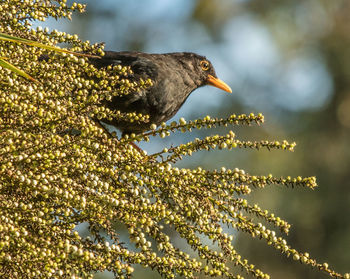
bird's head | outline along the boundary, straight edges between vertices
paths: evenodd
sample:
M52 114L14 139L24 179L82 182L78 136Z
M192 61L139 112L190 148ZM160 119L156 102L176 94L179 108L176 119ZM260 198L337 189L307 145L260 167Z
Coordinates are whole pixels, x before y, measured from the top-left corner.
M217 78L215 70L211 62L205 57L194 53L185 52L183 53L178 53L179 57L178 58L181 62L185 68L189 68L194 80L198 83L198 86L210 85L218 88L230 93L232 93L231 88L224 82L218 78Z

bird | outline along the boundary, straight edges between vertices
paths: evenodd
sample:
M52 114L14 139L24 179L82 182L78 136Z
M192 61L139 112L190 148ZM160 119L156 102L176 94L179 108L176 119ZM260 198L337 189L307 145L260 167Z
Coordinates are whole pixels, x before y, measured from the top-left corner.
M192 92L196 89L203 86L208 85L214 86L227 92L232 93L231 88L224 82L217 78L213 65L206 57L190 52L179 52L156 54L132 51L124 51L120 52L112 51L105 51L103 57L90 59L91 63L98 69L105 68L109 66L130 66L132 73L132 80L152 80L152 86L120 96L113 96L110 101L105 101L104 104L109 109L127 113L135 113L149 116L149 123L116 119L99 119L105 123L111 125L118 129L122 132L122 136L133 133L138 134L147 131L151 129L151 124L159 125L173 117L178 111Z

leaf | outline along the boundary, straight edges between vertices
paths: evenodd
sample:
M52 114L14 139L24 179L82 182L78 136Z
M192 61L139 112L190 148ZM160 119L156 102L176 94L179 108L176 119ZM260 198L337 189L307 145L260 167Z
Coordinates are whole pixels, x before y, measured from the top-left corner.
M18 43L22 43L28 45L46 49L59 52L71 54L78 56L81 56L95 58L100 58L100 56L75 52L64 49L62 49L58 47L47 45L34 41L26 39L13 36L3 33L0 32L0 40Z
M4 68L6 68L14 72L19 75L24 77L35 82L39 82L37 80L32 77L10 63L4 60L5 59L4 57L0 57L0 66Z
M62 49L58 47L47 45L34 41L26 39L13 36L3 33L0 32L0 40L12 42L17 43L22 43L28 45L46 49L58 52L72 54L72 55L88 57L95 58L100 58L100 56L93 55L75 52L64 49ZM10 63L5 61L6 57L0 57L0 66L1 66L10 70L16 73L21 76L33 81L38 82L38 81L33 78L32 77Z

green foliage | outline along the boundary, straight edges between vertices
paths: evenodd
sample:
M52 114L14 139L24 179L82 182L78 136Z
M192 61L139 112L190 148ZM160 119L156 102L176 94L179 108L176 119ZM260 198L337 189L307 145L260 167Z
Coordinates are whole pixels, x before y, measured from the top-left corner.
M55 53L42 48L0 41L0 57L7 57L9 62L33 76L40 83L34 83L5 68L0 69L0 276L8 278L81 278L92 277L94 272L108 270L123 279L132 276L135 264L155 269L167 279L180 275L192 279L200 273L219 277L244 278L235 266L257 278L270 278L268 275L241 257L234 247L233 236L223 231L225 226L261 239L281 253L302 263L326 272L332 277L349 278L349 274L340 275L324 264L318 263L307 254L299 252L288 245L286 241L276 230L286 235L291 227L288 223L256 205L251 205L244 197L253 191L271 185L315 188L315 177L277 178L271 175L255 176L238 169L203 170L199 167L195 169L179 169L173 163L198 150L244 148L260 148L293 150L295 143L262 141L254 142L237 140L233 131L224 136L215 135L163 150L150 156L138 152L130 143L139 140L148 140L152 136L164 137L175 131L185 132L196 129L218 126L259 124L263 122L263 115L232 115L225 119L212 119L208 117L187 123L184 119L158 128L150 123L151 132L120 139L111 136L93 119L111 117L147 122L147 116L113 112L102 106L101 100L153 85L151 81L130 82L128 78L132 73L129 68L121 66L98 71L87 62L87 58L64 53ZM73 10L83 10L83 6L77 3L68 8L65 1L2 1L0 5L0 32L54 46L62 42L71 44L73 51L103 54L101 46L80 41L77 36L53 30L31 29L30 20L43 20L47 17L69 17ZM171 230L175 230L199 256L194 257L178 248L172 239ZM131 244L121 242L115 223L120 223L127 228ZM83 237L76 229L78 224L89 223L89 237ZM42 54L49 54L49 61L39 61ZM71 129L80 130L79 135L70 133ZM211 247L210 243L217 243L218 249Z
M34 46L58 52L68 53L80 56L92 56L86 54L73 52L53 46L38 43L38 42L33 41L8 35L3 33L0 33L0 40L8 41L18 43ZM18 75L22 76L26 78L36 82L37 81L27 74L11 64L5 61L6 58L4 58L0 57L0 66L4 68L6 68L14 72ZM93 56L96 57L97 59L97 56Z

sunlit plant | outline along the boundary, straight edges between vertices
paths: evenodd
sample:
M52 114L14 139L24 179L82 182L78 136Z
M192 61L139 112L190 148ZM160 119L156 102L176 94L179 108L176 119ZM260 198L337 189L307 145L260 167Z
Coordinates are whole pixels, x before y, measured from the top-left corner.
M49 47L65 42L71 45L70 51L103 56L103 47L79 40L78 36L40 28L32 29L31 22L48 18L70 17L73 10L83 11L84 5L74 3L69 7L65 1L1 1L0 6L0 32L9 36L37 42L33 45L0 39L0 58L32 77L37 83L1 63L0 75L0 276L4 278L91 278L98 271L112 271L117 278L130 278L136 266L154 269L167 279L181 276L192 278L203 274L215 277L242 278L248 273L257 278L269 278L269 275L244 259L234 247L234 230L260 239L286 256L327 273L330 277L350 278L349 274L341 275L329 267L327 263L319 263L306 252L300 252L291 247L283 236L289 232L290 226L286 221L250 202L246 199L253 190L271 185L313 188L317 187L315 177L275 177L270 174L263 176L248 174L244 170L219 168L211 172L199 167L193 169L179 168L173 165L185 156L190 156L195 152L212 149L263 148L293 151L295 144L284 141L240 141L232 130L224 135L214 135L167 148L151 155L142 154L132 146L132 142L170 136L172 132L189 132L194 129L241 125L262 124L264 119L262 114L231 115L224 119L207 117L187 122L183 119L158 127L150 124L151 131L121 139L110 135L95 120L109 117L148 122L147 116L111 111L100 104L113 95L128 94L136 88L152 86L152 81L127 82L132 70L122 66L99 70L88 63L88 58L68 53L60 53ZM177 247L171 236L175 230L198 256L193 256ZM127 230L130 243L121 242L119 229L121 225ZM76 228L81 224L88 224L89 237L83 237ZM223 229L228 226L231 233Z

